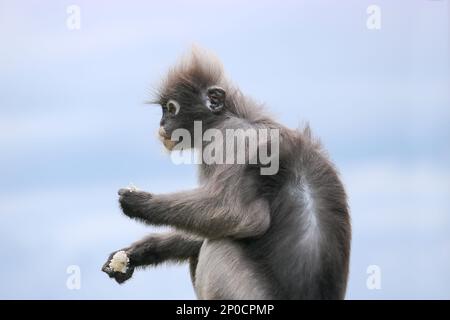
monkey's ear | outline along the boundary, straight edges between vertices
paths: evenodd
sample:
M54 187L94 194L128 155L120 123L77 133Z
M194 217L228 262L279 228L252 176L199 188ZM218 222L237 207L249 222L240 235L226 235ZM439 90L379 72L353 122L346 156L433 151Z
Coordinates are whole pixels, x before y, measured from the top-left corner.
M225 101L226 93L224 89L220 87L216 86L212 86L207 89L206 94L206 106L214 113L218 113L223 109Z

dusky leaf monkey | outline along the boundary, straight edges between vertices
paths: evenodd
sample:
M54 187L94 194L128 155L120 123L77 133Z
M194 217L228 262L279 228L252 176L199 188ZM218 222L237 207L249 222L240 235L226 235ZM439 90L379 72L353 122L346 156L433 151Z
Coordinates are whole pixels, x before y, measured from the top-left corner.
M335 168L326 155L319 142L312 137L309 128L294 130L287 128L265 113L262 107L247 97L226 79L221 63L210 54L200 49L194 49L169 71L160 88L155 102L162 107L159 135L168 150L175 148L171 137L175 130L182 128L193 134L195 121L202 122L202 130L215 129L225 134L226 129L274 129L279 131L278 168L276 174L261 174L262 165L260 161L250 163L250 155L243 164L214 163L210 164L202 162L199 166L199 187L192 190L167 194L157 194L131 189L119 189L119 202L125 215L151 225L173 227L172 233L153 234L123 249L128 257L126 272L117 272L110 267L115 251L111 254L102 270L121 284L131 277L135 268L157 265L165 261L188 262L195 292L199 299L344 299L349 268L351 229L346 193Z

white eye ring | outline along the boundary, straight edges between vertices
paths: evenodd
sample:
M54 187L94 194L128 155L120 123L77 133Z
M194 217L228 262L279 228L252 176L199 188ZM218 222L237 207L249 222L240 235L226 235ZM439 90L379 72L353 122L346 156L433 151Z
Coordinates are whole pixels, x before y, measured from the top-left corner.
M173 100L169 100L166 105L167 110L174 115L177 115L179 113L180 107L180 106L177 101Z

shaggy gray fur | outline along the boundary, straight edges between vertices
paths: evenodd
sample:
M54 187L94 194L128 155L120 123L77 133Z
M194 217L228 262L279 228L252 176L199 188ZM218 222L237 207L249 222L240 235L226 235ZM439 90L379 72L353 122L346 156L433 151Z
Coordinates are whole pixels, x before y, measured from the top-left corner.
M163 107L162 127L165 140L176 128L185 128L192 132L194 120L202 121L203 129L216 128L223 131L228 128L280 128L279 172L274 175L260 175L260 164L208 165L204 163L199 166L199 185L197 189L169 194L156 194L125 189L119 191L121 208L126 215L152 225L173 227L174 232L166 234L154 234L124 249L131 260L126 274L111 271L108 267L113 252L102 269L121 284L132 276L135 267L158 264L165 261L189 261L195 291L199 299L343 299L345 295L349 265L351 229L346 194L336 170L317 141L312 138L309 128L299 131L286 128L268 116L260 106L244 95L225 78L220 62L199 50L194 51L170 71L162 84L155 102ZM169 100L176 100L181 107L179 114L173 115L164 107Z

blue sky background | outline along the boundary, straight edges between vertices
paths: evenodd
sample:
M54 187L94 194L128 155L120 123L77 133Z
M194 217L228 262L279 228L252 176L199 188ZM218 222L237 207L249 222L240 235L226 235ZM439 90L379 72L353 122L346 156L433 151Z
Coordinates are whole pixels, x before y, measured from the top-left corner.
M248 94L265 103L279 120L292 128L308 120L316 135L320 137L340 170L350 198L354 234L347 299L450 298L450 127L449 0L347 1L211 1L0 1L0 298L53 299L142 299L195 298L186 266L165 266L136 273L130 282L120 287L99 271L109 253L138 239L154 229L129 220L121 214L117 204L116 190L132 182L142 189L162 193L196 186L195 166L174 166L155 137L161 110L143 104L151 87L178 56L195 43L210 49L220 56L230 77ZM81 30L68 30L66 7L72 3L81 7ZM367 8L372 3L381 7L381 30L366 29ZM381 290L369 290L366 286L368 265L379 265L381 272ZM77 264L81 269L81 290L68 290L66 267Z

